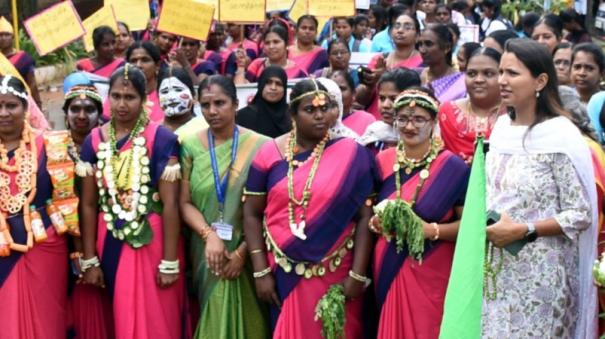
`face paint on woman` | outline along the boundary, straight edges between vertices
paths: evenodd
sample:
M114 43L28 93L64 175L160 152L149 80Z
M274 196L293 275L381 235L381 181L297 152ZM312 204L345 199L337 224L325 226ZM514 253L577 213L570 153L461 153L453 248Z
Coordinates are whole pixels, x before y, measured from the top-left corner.
M193 97L189 88L176 77L170 77L163 80L160 85L159 92L159 99L161 107L167 117L182 115L191 111Z

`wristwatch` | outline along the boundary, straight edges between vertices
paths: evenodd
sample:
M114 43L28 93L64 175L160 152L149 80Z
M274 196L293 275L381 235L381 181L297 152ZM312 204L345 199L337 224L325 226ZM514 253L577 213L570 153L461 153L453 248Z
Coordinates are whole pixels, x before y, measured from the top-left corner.
M535 226L535 224L530 222L531 223L527 223L528 230L525 236L525 240L528 242L534 242L537 238L537 234Z

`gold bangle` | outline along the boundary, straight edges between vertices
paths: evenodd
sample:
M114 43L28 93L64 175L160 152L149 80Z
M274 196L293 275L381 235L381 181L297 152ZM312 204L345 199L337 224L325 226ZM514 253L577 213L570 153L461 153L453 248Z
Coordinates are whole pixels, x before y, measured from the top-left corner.
M213 229L207 226L204 226L198 233L202 239L202 240L206 241L210 233L213 232Z
M267 267L261 271L255 272L253 272L253 278L258 279L256 278L261 278L267 275L271 272L271 267Z
M81 252L76 251L69 254L71 255L69 256L71 260L77 259L83 257L83 253Z
M261 249L257 249L253 250L250 250L249 253L251 255L262 253L263 253L263 250Z
M434 241L437 241L439 239L440 233L440 229L438 224L436 223L432 223L429 225L433 226L434 230L435 230L435 234L433 238L430 240Z

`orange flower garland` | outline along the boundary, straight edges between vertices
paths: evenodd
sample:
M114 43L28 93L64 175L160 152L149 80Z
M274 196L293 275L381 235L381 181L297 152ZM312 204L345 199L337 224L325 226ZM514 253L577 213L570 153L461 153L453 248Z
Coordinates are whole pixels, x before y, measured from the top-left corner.
M33 132L30 126L26 121L23 129L21 141L19 146L15 152L15 165L9 165L8 152L4 145L0 141L0 232L5 243L0 242L0 256L6 256L11 253L1 247L8 245L10 249L20 252L26 252L33 247L33 235L31 227L31 222L29 205L33 200L36 194L37 162L37 149ZM10 227L6 220L6 216L18 213L21 209L23 213L24 223L27 234L27 244L18 244L14 242L10 233ZM11 173L16 173L15 180L18 191L14 194L11 193Z

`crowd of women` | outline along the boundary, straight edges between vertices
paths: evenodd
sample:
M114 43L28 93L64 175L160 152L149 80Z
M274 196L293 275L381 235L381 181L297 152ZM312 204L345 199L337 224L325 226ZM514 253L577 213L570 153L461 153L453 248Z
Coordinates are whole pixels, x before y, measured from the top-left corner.
M0 23L0 48L22 74L0 76L0 319L4 319L0 338L320 338L326 334L325 319L317 319L319 301L338 285L345 299L342 310L333 314L347 338L438 338L459 228L465 200L477 138L486 139L486 186L488 210L501 214L488 228L481 336L485 338L596 338L600 330L597 317L600 298L591 274L605 213L604 92L599 92L605 61L601 48L591 42L574 10L540 16L530 13L520 19L517 32L501 14L498 0L485 0L476 8L465 1L444 5L432 0L421 0L416 6L380 1L365 14L329 20L332 29L321 31L316 18L305 14L294 24L278 15L256 30L233 24L215 24L206 43L151 29L134 37L122 22L117 33L103 25L93 32L95 56L79 61L77 69L109 78L109 92L104 99L84 73L73 73L64 80L66 131L46 131L31 108L39 103L31 59L12 48L12 31ZM458 24L480 24L483 43L458 44ZM366 67L350 68L351 52L378 52ZM237 84L258 83L258 92L240 106ZM405 206L389 214L386 206ZM392 226L392 220L405 220L404 224Z

